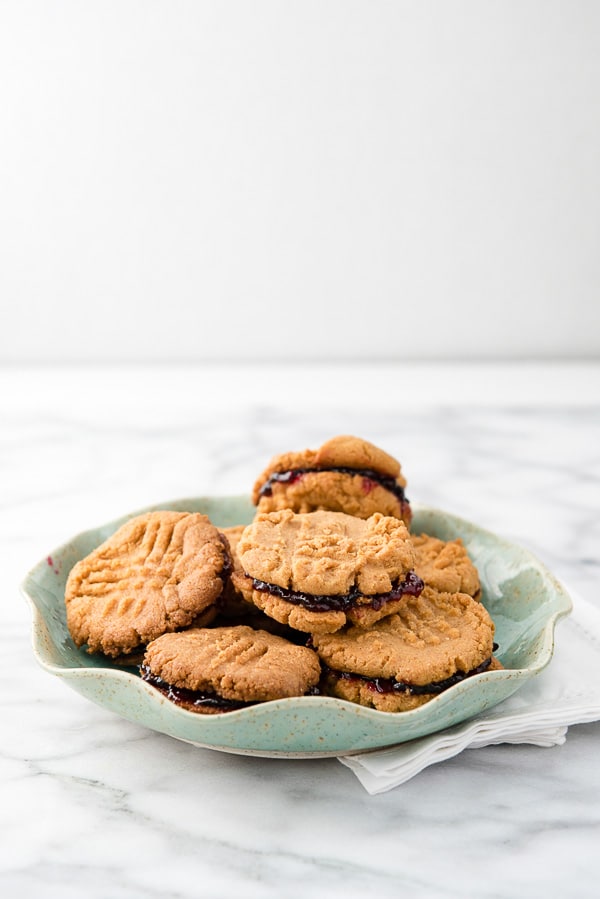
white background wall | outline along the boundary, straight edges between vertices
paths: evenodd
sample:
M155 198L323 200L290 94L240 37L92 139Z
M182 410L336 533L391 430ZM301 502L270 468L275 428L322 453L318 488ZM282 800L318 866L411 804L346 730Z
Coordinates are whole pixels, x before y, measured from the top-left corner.
M0 361L207 360L233 358L390 359L444 357L580 357L600 354L600 2L573 0L395 2L338 0L211 2L138 0L0 1Z

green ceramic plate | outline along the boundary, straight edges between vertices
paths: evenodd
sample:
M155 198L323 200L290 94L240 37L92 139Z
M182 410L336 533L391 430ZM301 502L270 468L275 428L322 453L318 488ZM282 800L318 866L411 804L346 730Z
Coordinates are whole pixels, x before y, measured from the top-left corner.
M473 717L505 699L548 664L552 656L556 621L571 611L571 600L561 585L531 553L468 522L441 511L413 504L413 532L423 532L445 539L462 538L481 575L484 602L496 624L497 655L506 669L477 675L459 683L415 710L394 714L367 709L335 698L313 696L272 701L221 715L206 716L180 709L139 678L134 669L120 669L75 647L67 630L63 595L66 579L73 564L102 542L131 515L78 535L66 544L54 550L31 570L21 587L33 610L33 647L36 658L45 669L94 702L130 720L183 741L223 751L269 757L321 757L348 754L405 742L436 732ZM247 497L228 496L184 499L151 508L196 511L206 513L217 527L250 522L255 511Z

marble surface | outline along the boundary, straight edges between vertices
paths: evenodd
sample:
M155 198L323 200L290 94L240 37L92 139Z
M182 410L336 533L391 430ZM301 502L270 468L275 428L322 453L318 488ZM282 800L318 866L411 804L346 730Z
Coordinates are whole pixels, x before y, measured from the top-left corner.
M311 446L336 433L359 433L399 457L409 481L408 497L459 514L525 545L587 600L600 607L600 365L591 365L514 365L303 367L10 368L0 369L0 535L5 583L2 599L0 784L0 888L4 895L27 897L246 897L361 896L536 897L597 895L597 843L600 824L599 723L571 728L561 747L499 746L465 752L387 793L369 797L354 775L336 760L267 760L197 749L132 724L86 701L36 665L30 649L30 614L17 588L28 568L75 532L151 503L187 495L245 493L272 453Z

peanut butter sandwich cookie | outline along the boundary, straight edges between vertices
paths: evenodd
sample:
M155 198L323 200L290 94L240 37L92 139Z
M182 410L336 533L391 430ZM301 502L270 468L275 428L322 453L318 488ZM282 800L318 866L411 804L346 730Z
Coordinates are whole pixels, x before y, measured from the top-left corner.
M269 616L297 630L312 633L333 633L350 621L367 626L397 610L409 595L417 595L424 585L414 572L414 550L403 520L377 513L366 520L338 512L320 511L297 514L287 509L277 512L257 514L252 524L246 528L238 544L238 556L245 574L253 580L252 602Z
M417 535L412 534L411 538L415 551L415 570L426 585L442 592L458 592L465 593L476 599L480 599L481 593L479 574L460 538L450 541L445 541L425 534Z
M475 674L503 667L493 656L494 624L484 606L467 595L443 593L425 587L420 597L409 597L397 613L377 623L369 630L351 626L341 633L313 636L310 641L325 667L322 688L324 693L382 711L395 712L407 711L422 705L460 681Z
M407 525L411 520L411 508L405 495L406 479L402 476L400 462L369 442L353 436L341 435L331 439L316 450L307 449L300 452L289 452L274 457L254 485L252 499L259 512L270 512L288 508L300 513L322 510L342 512L366 519L376 512L403 519Z
M141 671L142 678L160 690L173 702L191 711L212 714L230 711L260 702L295 696L303 696L319 683L321 671L319 660L315 652L304 646L297 646L278 636L245 626L188 630L164 635L148 644Z
M209 621L216 610L214 604L222 592L231 567L227 543L205 515L194 513L158 511L133 517L96 549L74 566L68 577L65 593L67 625L77 647L87 644L88 652L100 652L115 658L127 655L164 633Z

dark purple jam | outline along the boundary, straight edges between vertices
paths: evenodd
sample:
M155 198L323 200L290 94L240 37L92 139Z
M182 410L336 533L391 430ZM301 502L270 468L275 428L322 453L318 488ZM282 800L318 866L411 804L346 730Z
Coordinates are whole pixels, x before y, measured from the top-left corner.
M360 600L368 599L368 603L361 603L361 605L368 605L378 611L388 602L406 595L419 596L424 587L424 582L411 570L406 576L405 580L396 585L390 592L366 597L355 586L348 594L336 595L314 595L277 586L257 579L253 579L253 588L260 592L268 593L293 604L300 605L310 611L320 612L333 611L347 611L358 605Z
M480 665L468 672L458 671L453 675L443 680L422 685L417 685L395 680L391 678L373 678L350 672L341 672L330 669L325 669L324 676L329 674L342 679L352 681L362 681L371 691L383 694L396 693L408 693L413 695L440 694L455 684L469 677L486 671L492 662L491 656Z
M363 488L365 493L369 493L375 484L379 484L398 498L401 503L408 502L405 496L404 488L398 484L394 478L370 469L358 469L342 466L334 466L326 468L310 468L294 469L282 472L273 472L262 486L259 492L259 496L271 496L273 483L280 483L291 484L301 479L305 474L313 472L332 471L353 475L358 475L364 477Z
M141 665L140 670L141 678L157 689L171 701L190 710L207 708L222 712L232 711L250 706L255 703L230 700L225 699L217 694L180 688L170 684L160 677L153 674L146 665Z
M231 574L233 567L229 543L225 535L219 532L219 537L224 549L224 556L223 565L220 574L221 579L225 582Z

